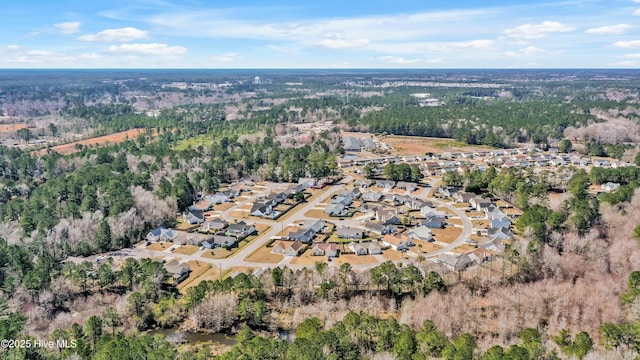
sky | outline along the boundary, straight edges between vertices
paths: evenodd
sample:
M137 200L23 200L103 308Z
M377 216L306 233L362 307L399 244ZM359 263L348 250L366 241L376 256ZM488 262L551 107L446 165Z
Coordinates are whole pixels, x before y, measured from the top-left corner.
M640 0L621 0L513 1L492 0L488 1L330 0L317 1L269 0L258 1L240 0L117 0L105 1L83 0L23 0L8 2L0 6L0 68L428 68L638 68L640 64Z

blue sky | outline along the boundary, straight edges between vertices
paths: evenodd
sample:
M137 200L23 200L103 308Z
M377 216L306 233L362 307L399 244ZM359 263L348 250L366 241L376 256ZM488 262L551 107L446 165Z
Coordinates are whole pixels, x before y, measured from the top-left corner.
M0 14L0 68L621 68L637 68L640 64L640 0L608 0L520 1L516 3L498 0L486 1L332 0L318 1L282 0L278 1L170 0L97 1L87 0L24 0L3 5Z

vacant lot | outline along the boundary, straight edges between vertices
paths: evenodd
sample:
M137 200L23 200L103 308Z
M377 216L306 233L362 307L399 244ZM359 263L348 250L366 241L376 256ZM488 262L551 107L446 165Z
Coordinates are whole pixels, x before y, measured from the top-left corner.
M91 138L57 146L52 147L51 150L63 154L70 154L77 151L76 145L89 146L111 144L123 142L129 139L133 139L145 131L144 129L133 129L108 135ZM46 153L48 149L44 149L39 152L41 155Z
M175 249L174 253L179 254L187 255L191 255L198 251L200 249L196 246L190 245L184 245Z
M417 245L410 250L418 254L423 253L427 253L441 249L441 246L438 245L434 243L430 242L416 241Z
M332 260L332 261L337 267L345 263L348 263L352 265L367 264L376 264L379 262L375 256L369 255L361 255L361 256L353 254L347 255L339 255L341 256Z
M409 255L406 255L402 252L390 249L384 251L382 256L387 260L394 261L409 258Z
M204 273L211 267L209 264L195 260L187 261L191 269L191 271L187 279L186 279L176 287L181 291L191 283L198 280L199 277Z
M245 258L245 260L250 262L267 263L275 264L278 263L284 259L284 255L276 254L271 253L272 248L264 246L260 248L250 255Z
M173 245L172 243L164 242L155 242L146 247L146 249L154 251L161 251L165 250Z
M473 146L450 139L417 137L407 136L390 136L382 139L382 141L392 146L392 152L396 155L417 155L429 153L456 152L461 152L486 151L489 147Z
M0 133L3 132L13 132L22 129L27 128L27 125L24 123L17 123L15 124L0 124Z
M310 248L298 257L293 258L290 263L291 264L298 265L311 266L315 264L317 262L327 262L326 257L322 256L312 256L312 252Z
M201 256L205 258L216 259L221 259L229 257L233 252L225 249L223 248L217 248L213 250L208 250L208 249L203 252Z
M451 243L456 240L463 230L462 228L451 227L443 229L432 229L432 233L435 240L441 242L447 243Z

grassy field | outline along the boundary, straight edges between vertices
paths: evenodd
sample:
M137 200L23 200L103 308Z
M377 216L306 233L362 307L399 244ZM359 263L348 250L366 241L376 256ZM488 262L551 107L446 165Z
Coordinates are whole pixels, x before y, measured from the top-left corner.
M284 255L276 254L271 253L272 248L264 246L258 249L253 253L246 257L245 260L251 262L266 263L275 264L280 262L284 259Z
M451 243L456 240L459 235L462 234L463 229L461 228L450 227L443 229L432 229L432 233L435 240L440 242L447 243Z
M201 256L205 258L216 259L223 259L228 257L234 252L225 249L223 248L217 248L213 250L208 250L208 249L203 252Z
M317 262L327 262L326 257L322 256L312 256L312 252L310 248L308 248L305 252L298 257L293 258L290 263L290 264L307 266L312 266Z
M446 222L449 224L462 225L463 225L463 221L462 220L458 218L456 219L449 218Z
M0 133L3 132L13 132L22 129L27 128L27 124L23 123L17 123L15 124L0 124Z
M429 153L456 152L471 152L479 150L486 151L490 147L480 146L472 146L452 139L434 138L407 136L389 136L383 138L382 141L392 146L392 152L396 155L413 155Z
M394 261L401 260L404 258L409 258L409 256L402 253L402 252L389 249L390 250L385 250L383 253L383 257L387 260Z
M185 150L189 148L195 149L199 146L206 146L213 143L213 138L217 135L213 134L204 134L201 135L182 140L177 143L174 148L176 151L180 151Z
M438 245L434 243L427 242L417 241L416 246L411 249L414 252L418 254L423 253L427 253L441 249L441 246ZM421 247L418 245L422 245Z
M103 145L108 143L115 144L123 142L129 139L133 139L145 132L145 129L132 129L130 130L124 131L108 135L90 138L52 147L51 150L62 154L69 154L77 152L76 145L88 146L91 147L95 145ZM40 155L46 154L48 149L44 149L40 151Z
M146 249L154 251L162 251L167 249L173 245L172 243L164 242L155 242L146 247Z
M367 264L375 264L379 262L374 256L370 255L366 255L360 256L353 254L346 255L341 255L337 258L333 259L332 261L337 267L345 263L348 263L352 265Z
M184 245L179 247L174 250L174 253L179 254L187 255L191 255L197 252L200 249L196 246L190 245Z

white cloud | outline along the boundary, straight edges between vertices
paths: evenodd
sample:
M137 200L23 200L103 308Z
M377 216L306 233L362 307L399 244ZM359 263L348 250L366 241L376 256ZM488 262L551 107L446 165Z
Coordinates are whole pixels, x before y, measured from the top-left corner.
M622 61L610 63L607 64L607 66L615 67L619 67L626 68L634 67L638 66L638 62L634 60L625 60L627 61Z
M628 54L624 56L625 58L640 59L640 53L637 53L633 54ZM639 1L640 1L640 0L637 0Z
M235 53L228 53L226 54L213 56L213 60L217 61L228 62L235 61L239 59L239 55Z
M463 41L443 43L430 46L428 50L448 52L450 51L469 50L490 50L494 48L494 40L472 40L470 41Z
M525 24L512 29L503 30L503 34L512 37L526 39L533 39L542 38L554 33L570 32L576 29L572 27L555 21L545 21L539 24Z
M81 59L88 59L92 60L99 59L100 57L98 54L94 53L84 53L77 56Z
M529 47L522 48L516 51L508 51L503 53L504 56L511 57L523 57L532 56L540 53L545 52L545 50L537 47L531 46L527 46Z
M328 38L317 41L314 45L320 47L330 49L338 49L359 48L366 47L369 43L369 39L358 39L348 40L340 38L335 37L333 38Z
M18 45L9 45L5 47L9 50L12 50L13 51L22 49L22 47Z
M423 60L417 59L406 59L402 57L390 56L382 56L378 59L386 63L396 64L400 65L404 65L420 63Z
M640 16L640 9L636 9L638 10L634 11L633 15L636 16Z
M78 33L80 30L81 23L76 21L72 22L65 22L54 24L54 29L60 33L65 34L71 34Z
M188 50L181 46L170 46L166 44L156 43L149 43L147 44L127 44L113 45L105 50L106 53L115 54L138 55L173 56L183 54Z
M618 25L606 26L591 28L584 31L588 34L607 35L618 35L622 34L627 30L632 28L633 26L626 24L616 24Z
M618 41L613 43L612 46L620 48L636 48L640 47L640 40L634 40L630 41Z
M99 32L95 34L90 34L84 35L79 37L78 40L92 42L126 42L138 39L145 38L148 36L148 31L141 30L131 27L124 27L126 28L113 29L109 29Z

